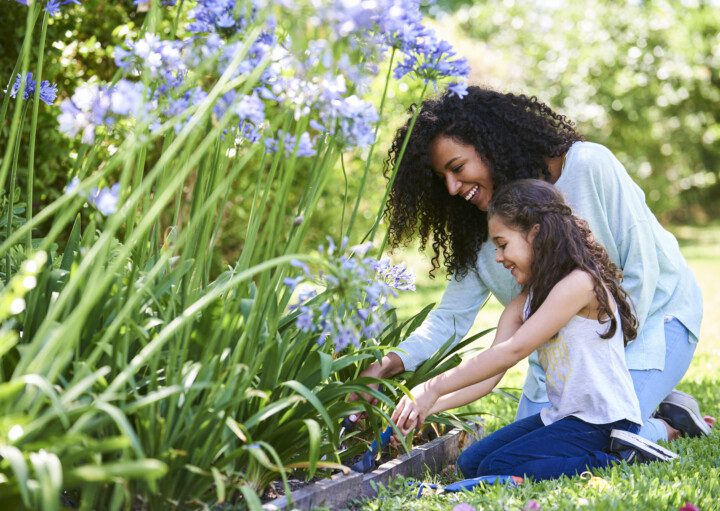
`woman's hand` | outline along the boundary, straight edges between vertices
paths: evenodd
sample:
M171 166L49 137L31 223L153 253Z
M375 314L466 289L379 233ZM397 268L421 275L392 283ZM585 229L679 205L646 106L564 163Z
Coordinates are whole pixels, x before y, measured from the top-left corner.
M407 435L412 429L421 426L439 397L429 384L426 382L412 389L411 393L414 399L404 396L399 402L392 415L392 419L404 435Z

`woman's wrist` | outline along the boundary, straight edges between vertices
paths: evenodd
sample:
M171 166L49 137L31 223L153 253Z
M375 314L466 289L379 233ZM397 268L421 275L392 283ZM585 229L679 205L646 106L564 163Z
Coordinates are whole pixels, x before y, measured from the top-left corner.
M383 357L379 362L377 361L372 364L363 372L363 376L369 376L377 378L389 378L404 371L404 365L401 358L395 353L391 353Z

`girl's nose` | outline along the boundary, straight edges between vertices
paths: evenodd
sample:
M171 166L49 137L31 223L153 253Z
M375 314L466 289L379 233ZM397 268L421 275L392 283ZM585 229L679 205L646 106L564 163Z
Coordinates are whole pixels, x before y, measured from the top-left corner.
M495 255L495 259L497 263L502 263L503 259L501 251L496 249Z
M454 196L458 194L461 188L461 182L455 178L455 176L448 172L445 177L446 187L447 190L450 195Z

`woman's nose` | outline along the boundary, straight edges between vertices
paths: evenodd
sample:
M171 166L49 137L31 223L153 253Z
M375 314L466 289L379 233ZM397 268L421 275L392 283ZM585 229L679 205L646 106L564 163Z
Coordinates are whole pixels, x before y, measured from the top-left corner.
M460 191L461 185L460 181L455 178L451 173L445 175L446 188L449 194L453 196L457 195Z
M500 251L496 249L495 255L495 259L497 263L502 263L503 259L501 251Z

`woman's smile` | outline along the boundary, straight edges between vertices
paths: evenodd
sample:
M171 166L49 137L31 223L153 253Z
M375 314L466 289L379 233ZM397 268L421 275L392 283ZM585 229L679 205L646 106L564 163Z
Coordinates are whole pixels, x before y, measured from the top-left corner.
M435 174L442 179L449 194L454 196L458 195L485 212L492 197L493 189L492 175L489 166L478 154L473 145L461 143L450 137L442 135L435 138L430 145L429 152L432 167Z

